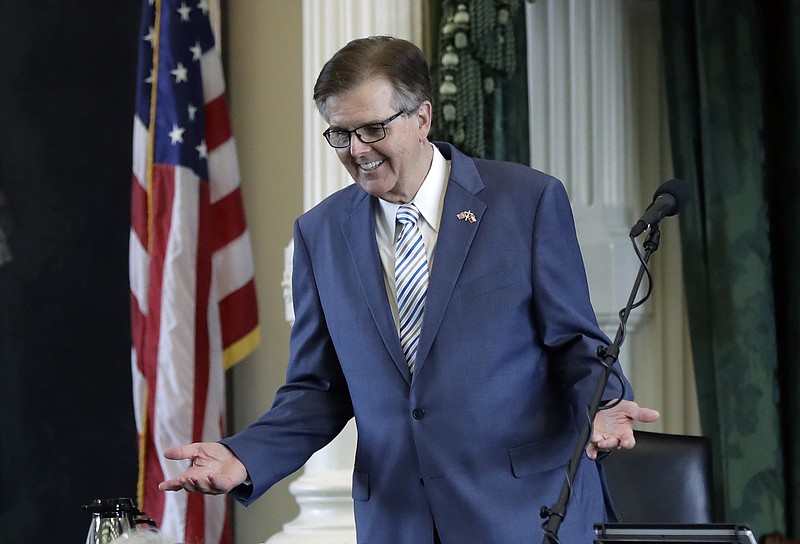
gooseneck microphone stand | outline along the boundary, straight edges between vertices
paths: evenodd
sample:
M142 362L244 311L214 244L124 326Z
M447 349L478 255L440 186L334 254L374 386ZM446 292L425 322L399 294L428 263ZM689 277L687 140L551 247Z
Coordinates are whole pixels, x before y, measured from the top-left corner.
M651 226L648 236L643 245L645 252L640 254L632 234L631 240L637 250L640 262L640 267L626 306L620 312L620 322L615 339L610 346L598 348L598 356L601 360L604 370L598 382L591 402L587 408L587 418L573 454L567 466L567 475L556 503L550 507L542 506L540 516L546 520L542 526L544 533L543 544L559 544L558 531L567 513L568 504L571 498L572 486L580 463L592 435L594 418L600 408L602 397L611 374L616 372L613 367L618 357L622 343L624 342L626 326L631 310L643 304L649 297L652 290L652 282L647 264L651 255L659 248L660 232L657 223ZM638 302L634 302L645 274L647 274L649 284L647 294Z

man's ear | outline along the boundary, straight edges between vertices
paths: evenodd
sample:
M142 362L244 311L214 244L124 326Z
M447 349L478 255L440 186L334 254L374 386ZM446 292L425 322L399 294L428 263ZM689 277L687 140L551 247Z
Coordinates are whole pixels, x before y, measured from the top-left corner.
M432 106L431 102L426 100L419 107L416 113L418 124L420 142L426 140L431 130L432 120Z

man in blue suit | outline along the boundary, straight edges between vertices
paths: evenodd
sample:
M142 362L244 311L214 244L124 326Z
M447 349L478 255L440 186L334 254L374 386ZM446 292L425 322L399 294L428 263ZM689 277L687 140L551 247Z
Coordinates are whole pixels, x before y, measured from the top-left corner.
M556 502L602 367L597 349L610 343L596 325L566 191L557 179L521 165L469 158L449 144L428 141L432 118L431 85L424 56L414 44L383 36L350 42L323 67L315 87L315 104L330 127L324 134L355 183L336 193L296 220L293 289L295 314L286 384L278 390L272 408L250 427L218 444L195 444L168 449L168 459L192 459L192 467L179 477L161 484L161 489L232 494L247 505L334 438L353 416L359 432L352 487L359 544L480 543L541 542L539 508ZM631 388L621 376L609 382L604 400L626 399L597 415L586 456L572 485L572 498L558 537L562 543L587 543L593 540L592 524L609 518L597 452L634 446L632 422L657 420L659 413L633 403ZM408 256L394 245L409 236L416 248L416 285L407 288L396 272ZM398 211L413 218L408 233L394 219ZM413 293L414 308L406 310L405 291Z

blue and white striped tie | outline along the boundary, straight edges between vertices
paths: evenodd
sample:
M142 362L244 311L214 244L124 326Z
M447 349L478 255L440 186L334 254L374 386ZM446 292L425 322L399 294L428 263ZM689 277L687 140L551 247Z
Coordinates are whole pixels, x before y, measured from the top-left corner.
M412 204L401 205L397 212L397 221L401 224L402 229L395 245L395 279L399 317L399 335L404 354L410 370L413 374L424 310L428 283L428 263L424 243L418 226L419 210Z

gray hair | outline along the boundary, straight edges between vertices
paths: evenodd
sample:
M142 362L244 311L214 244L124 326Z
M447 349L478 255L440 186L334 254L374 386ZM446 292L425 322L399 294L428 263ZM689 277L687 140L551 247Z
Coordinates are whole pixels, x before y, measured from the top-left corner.
M384 78L390 82L394 90L395 109L407 113L415 112L424 101L432 102L432 87L428 64L420 48L408 41L388 36L372 36L351 41L331 57L322 68L315 85L313 98L320 113L327 122L329 118L326 102L328 98L339 95L373 79Z

